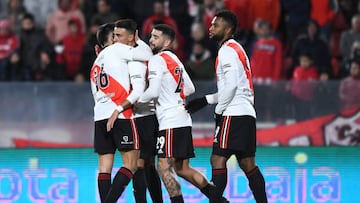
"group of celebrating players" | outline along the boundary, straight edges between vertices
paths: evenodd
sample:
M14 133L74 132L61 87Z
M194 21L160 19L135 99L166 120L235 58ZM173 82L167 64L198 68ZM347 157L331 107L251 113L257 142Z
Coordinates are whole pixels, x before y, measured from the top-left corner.
M98 179L98 191L102 203L115 203L121 195L128 183L132 180L136 203L146 202L146 188L148 188L153 203L163 203L161 179L173 203L185 202L177 176L183 178L199 189L212 203L230 202L223 195L227 182L227 172L226 163L231 155L235 155L240 167L246 175L255 199L258 203L266 203L265 181L255 162L256 140L256 113L254 107L254 97L249 60L241 45L232 37L236 30L237 18L232 12L226 10L216 13L209 30L209 37L218 43L219 47L216 65L217 84L218 92L186 102L186 97L195 92L195 88L183 65L172 50L172 44L175 38L175 32L170 26L163 24L154 25L148 45L137 37L137 26L134 20L124 19L100 26L97 35L98 42L96 49L98 54L90 73L91 87L95 103L94 112L95 129L94 144L95 151L98 155L99 168ZM212 173L211 182L201 173L190 166L189 159L195 157L192 136L192 123L191 114L209 104L216 104L215 113L216 128L211 159ZM112 179L112 174L115 150L121 151L123 165ZM157 156L157 166L155 166L155 156Z

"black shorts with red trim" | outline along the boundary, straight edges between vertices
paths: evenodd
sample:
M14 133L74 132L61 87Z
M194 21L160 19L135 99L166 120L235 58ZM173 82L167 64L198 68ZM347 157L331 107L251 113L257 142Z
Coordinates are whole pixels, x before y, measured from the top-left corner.
M123 151L127 151L141 148L140 147L139 138L134 119L117 119L114 124L112 130L108 133L106 129L107 119L104 120L96 121L95 124L94 147L95 151L99 154L114 154L116 150Z
M181 127L179 128L172 128L164 130L159 131L158 137L157 140L157 153L159 158L168 158L187 159L191 158L195 156L192 137L192 128L190 127Z
M213 145L213 154L220 155L220 156L229 157L233 154L241 157L239 158L251 157L255 156L256 148L256 120L254 117L245 115L246 116L223 116L219 126L216 126L216 130L215 137Z
M156 144L158 132L158 123L157 119L155 115L148 115L150 116L139 117L135 119L140 139L140 158L144 159L148 159L156 155Z

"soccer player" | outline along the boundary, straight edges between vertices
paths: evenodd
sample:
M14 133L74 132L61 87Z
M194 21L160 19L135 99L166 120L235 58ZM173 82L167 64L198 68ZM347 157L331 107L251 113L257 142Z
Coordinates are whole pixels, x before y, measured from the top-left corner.
M133 177L133 190L136 203L146 203L146 188L147 186L153 202L159 203L163 202L160 178L155 167L155 163L156 141L158 129L158 123L155 114L155 105L153 100L134 109L136 126L139 134L140 142L140 158L137 162L137 166L138 168ZM122 43L131 46L135 47L140 45L143 46L143 51L152 55L152 52L149 46L144 42L140 40L136 40L136 35L137 25L135 21L130 19L123 19L115 22L114 37L114 42ZM140 91L143 92L145 88L145 83L147 71L147 66L145 63L141 63L136 70L131 70L138 73L130 78L133 91L140 87Z
M255 163L256 139L256 113L254 107L254 94L249 60L243 48L237 41L232 38L238 24L237 19L235 14L226 10L216 14L212 21L212 24L209 30L209 35L211 39L216 41L220 47L218 53L216 66L217 84L217 93L192 100L187 104L186 109L191 113L195 112L208 104L213 104L217 103L215 110L216 119L216 127L215 136L211 158L212 174L212 180L217 189L217 196L221 196L225 189L227 182L227 172L226 163L230 156L234 154L240 167L245 173L249 182L249 185L255 199L259 203L267 203L265 188L265 182L262 174Z
M192 168L189 164L189 159L195 156L193 146L191 129L192 123L190 115L184 108L185 102L185 97L193 93L195 90L194 86L178 57L171 51L172 44L175 38L175 33L172 28L164 24L154 25L149 42L153 52L155 54L149 61L148 67L149 71L149 86L139 100L139 104L156 99L156 113L159 123L159 131L157 139L158 171L163 182L169 194L172 203L180 203L184 202L179 181L176 176L177 175L183 178L201 190L207 197L211 198L212 191L214 188L200 172Z
M115 203L121 195L137 169L137 162L139 155L139 140L136 127L135 122L131 117L133 113L131 108L132 104L143 92L131 91L130 78L134 78L132 70L136 70L136 66L140 63L132 60L147 61L151 55L142 52L141 49L118 43L113 44L113 36L114 24L105 24L100 27L97 33L98 46L102 49L98 55L90 72L91 88L95 103L94 110L95 131L94 142L94 146L95 150L98 154L99 169L98 180L98 186L101 202L110 203ZM116 150L120 151L123 162L123 166L119 169L111 184L111 174L113 166L114 156Z

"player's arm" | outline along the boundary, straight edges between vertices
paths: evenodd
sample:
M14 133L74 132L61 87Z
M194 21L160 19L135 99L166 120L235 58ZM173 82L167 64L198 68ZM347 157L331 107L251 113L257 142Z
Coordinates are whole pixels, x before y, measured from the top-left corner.
M195 91L195 87L188 74L184 68L182 74L182 75L184 83L184 95L187 96L188 96L194 93Z
M145 87L145 74L146 66L143 62L133 61L128 62L128 66L130 82L132 86L132 90L130 94L128 96L121 104L117 106L110 118L108 119L107 126L107 130L110 131L113 127L116 120L121 112L127 109L132 107L133 105L139 98L144 91Z
M139 45L135 47L130 46L117 42L116 44L117 48L118 56L127 61L140 61L144 62L149 60L152 55L153 55L151 49L150 50L144 45L141 46Z
M145 78L146 70L147 68L145 63L137 61L132 61L128 63L129 73L130 81L132 86L132 90L126 100L127 100L132 104L134 104L140 97L144 92L145 88Z
M229 47L223 47L223 48L219 50L219 52L218 57L221 64L220 64L223 71L225 84L223 85L227 88L222 89L222 97L218 99L218 103L215 109L215 113L221 115L230 103L234 97L236 92L239 78L239 69L238 65L243 65L240 63L238 63L238 57L235 51Z
M118 106L116 110L120 113L125 110L132 107L132 106L140 97L144 92L145 88L145 78L146 64L142 62L136 61L130 61L128 64L129 75L130 81L132 88L131 92L125 100Z
M145 103L158 98L160 94L161 84L165 65L160 56L153 56L149 61L148 66L149 72L148 79L149 85L148 87L138 101L138 103Z
M138 46L134 47L133 52L133 58L131 59L138 61L148 61L153 55L151 48L143 41L140 39L139 38L136 42Z
M191 100L187 103L185 107L188 112L190 113L194 113L203 108L209 104L216 104L218 101L218 94L216 93L212 94L210 94Z

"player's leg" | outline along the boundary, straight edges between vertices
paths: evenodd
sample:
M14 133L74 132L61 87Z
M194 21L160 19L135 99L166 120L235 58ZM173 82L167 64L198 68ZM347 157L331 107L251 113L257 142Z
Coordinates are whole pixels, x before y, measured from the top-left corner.
M184 201L181 191L180 184L174 169L174 153L178 152L178 147L183 146L181 143L177 143L177 140L175 140L176 129L170 129L163 130L159 131L157 139L157 143L158 165L158 172L169 194L172 203L183 203Z
M99 121L96 121L95 124L94 147L95 150L98 154L98 176L97 180L98 184L98 190L101 202L104 202L107 194L110 189L111 185L111 174L113 165L114 155L116 149L113 143L113 140L111 134L107 133L106 128L106 124L107 120L103 120Z
M215 152L221 149L214 150L214 146L213 148L213 152L210 159L212 170L212 176L211 180L216 187L216 192L215 190L214 195L218 198L222 197L226 187L227 183L227 179L228 175L227 170L226 163L230 155L218 155L223 153L217 153Z
M174 166L175 172L176 170L177 175L183 178L195 186L200 189L200 190L204 195L210 199L210 202L218 202L216 203L222 202L214 195L213 195L216 191L215 185L211 184L203 174L197 170L191 167L189 163L189 159L175 159Z
M150 159L146 160L145 161L144 169L147 186L151 197L152 201L158 203L163 203L162 190L161 185L161 181L157 170L155 166L155 156L152 156Z
M158 161L158 171L161 178L168 192L170 197L171 203L184 203L184 200L181 192L181 188L180 183L173 167L173 159L171 158L160 158L159 156Z
M159 203L163 203L162 191L161 186L161 181L159 175L155 166L155 157L153 157L148 160L145 160L140 158L138 161L138 168L133 177L133 185L134 195L136 203L140 203L144 202L146 203L146 188L148 188L152 201L153 202Z
M155 166L156 143L157 139L158 129L158 125L157 120L155 115L149 115L144 117L140 117L136 119L136 123L138 130L141 143L140 148L140 158L138 161L138 169L134 175L133 180L134 191L135 199L137 203L146 202L146 188L148 188L152 201L158 203L163 203L161 184L161 180Z
M134 173L132 181L133 181L133 190L135 201L137 203L147 203L146 196L146 183L144 169L144 160L140 158L137 162L137 171Z
M123 162L123 166L119 169L114 178L110 189L106 198L105 203L115 203L121 195L125 188L128 184L132 178L137 169L137 161L139 157L139 139L134 120L130 119L117 119L114 124L114 126L111 132L115 143L117 148L120 152L122 157Z
M107 194L110 189L111 185L111 173L113 165L114 155L115 154L99 154L98 157L98 166L99 164L98 173L98 179L97 177L98 185L98 189L100 197L101 202L103 202L105 199Z
M253 195L255 199L258 203L267 203L265 188L265 183L264 178L258 167L257 167L255 162L256 142L256 122L255 118L248 116L243 116L236 118L238 123L242 124L233 127L234 132L230 132L230 135L235 135L232 137L233 141L234 141L230 147L239 146L242 148L237 148L235 154L240 167L246 175L248 180L250 189L252 190Z
M205 187L209 182L202 173L193 168L189 165L189 159L175 159L174 164L174 168L177 175L183 178L195 186L200 189Z
M249 186L257 203L267 203L267 200L265 188L265 181L263 176L261 172L258 167L255 163L255 157L247 157L243 158L243 157L239 155L235 155L241 168L244 172L245 173L249 183Z
M126 187L132 178L137 169L137 160L139 156L139 150L132 150L128 151L122 151L121 154L123 162L123 166L119 169L114 178L110 189L106 198L105 203L115 203L119 198Z
M216 190L215 194L218 198L222 196L226 187L227 183L227 177L228 177L226 164L228 159L232 155L231 151L227 149L226 142L222 142L229 139L229 134L227 133L230 126L230 122L226 121L226 117L222 116L220 120L216 122L215 133L215 137L213 145L212 154L210 158L210 161L212 169L212 177L211 181L213 182L216 187L217 190ZM232 117L227 117L230 118Z

